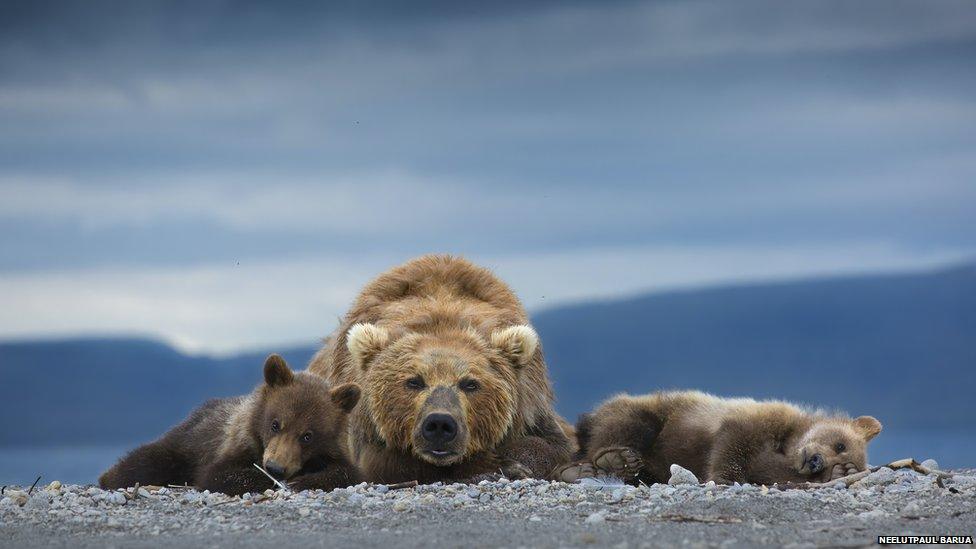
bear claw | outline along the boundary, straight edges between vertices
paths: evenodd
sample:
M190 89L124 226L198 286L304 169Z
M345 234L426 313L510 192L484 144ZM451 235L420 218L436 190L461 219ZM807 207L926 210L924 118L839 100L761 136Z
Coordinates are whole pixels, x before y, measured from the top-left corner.
M598 472L591 462L580 462L567 464L556 468L551 476L555 480L570 483L575 483L584 478L592 478L596 477Z
M609 447L599 450L595 455L593 461L594 466L605 473L619 478L625 480L635 478L639 473L643 466L643 461L639 454L631 448L625 447Z

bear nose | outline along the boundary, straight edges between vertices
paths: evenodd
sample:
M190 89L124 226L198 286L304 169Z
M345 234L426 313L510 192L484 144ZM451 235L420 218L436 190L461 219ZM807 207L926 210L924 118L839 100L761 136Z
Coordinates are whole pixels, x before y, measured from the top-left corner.
M815 454L809 458L808 463L811 473L818 473L823 470L825 465L823 457L821 454Z
M272 460L266 461L264 466L268 473L274 477L278 479L283 479L286 471L284 467Z
M454 418L450 414L436 413L427 416L424 421L422 427L423 438L429 442L442 444L451 442L457 437L457 424Z

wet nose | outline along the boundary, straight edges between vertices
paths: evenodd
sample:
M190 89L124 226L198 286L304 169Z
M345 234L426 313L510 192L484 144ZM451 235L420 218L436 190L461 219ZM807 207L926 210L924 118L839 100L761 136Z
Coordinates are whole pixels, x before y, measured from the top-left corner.
M823 457L821 454L816 454L809 458L808 463L811 473L818 473L823 470L825 465Z
M448 443L454 440L457 435L457 424L454 418L450 414L435 413L427 416L424 421L422 427L422 433L425 440L432 443L439 444Z
M278 479L283 479L286 471L284 467L272 460L269 460L265 462L264 466L268 473L274 477Z

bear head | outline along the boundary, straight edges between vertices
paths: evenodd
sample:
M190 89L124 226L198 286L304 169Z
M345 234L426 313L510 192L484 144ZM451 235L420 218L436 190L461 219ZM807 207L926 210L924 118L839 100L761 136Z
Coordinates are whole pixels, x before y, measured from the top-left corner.
M359 400L361 392L358 384L348 383L332 388L322 377L306 372L293 372L278 354L267 357L264 367L264 383L257 389L257 401L251 421L251 429L263 448L263 466L269 474L283 481L300 473L312 472L323 469L331 459L344 456L345 426L348 415Z
M519 374L535 356L539 343L537 333L528 325L515 325L494 330L487 338L472 329L447 329L431 333L405 332L392 335L385 327L361 322L347 332L347 345L352 361L360 368L368 414L384 442L434 465L447 466L460 462L476 453L494 448L510 430L516 417Z
M862 416L855 419L843 418L817 418L798 441L793 457L797 471L814 479L829 479L834 465L854 464L859 471L866 469L867 459L867 443L882 431L882 424L872 416Z

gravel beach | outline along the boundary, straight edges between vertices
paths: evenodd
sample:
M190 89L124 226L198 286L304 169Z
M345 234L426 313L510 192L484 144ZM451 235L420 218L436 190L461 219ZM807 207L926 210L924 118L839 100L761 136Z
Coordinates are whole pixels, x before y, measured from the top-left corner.
M976 473L967 469L940 484L934 475L883 468L850 487L831 485L809 490L784 490L748 485L725 486L685 484L630 487L611 481L574 485L536 480L484 482L478 485L440 484L394 489L381 485L361 485L326 493L320 491L296 493L280 491L238 498L181 488L147 488L113 491L55 482L37 486L29 496L23 487L5 487L0 504L0 547L272 547L405 546L558 547L573 546L648 547L666 545L732 547L771 546L855 546L877 543L877 535L976 535Z

